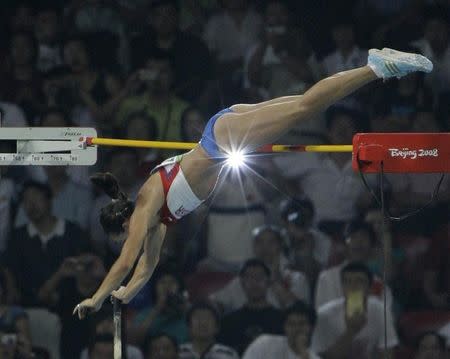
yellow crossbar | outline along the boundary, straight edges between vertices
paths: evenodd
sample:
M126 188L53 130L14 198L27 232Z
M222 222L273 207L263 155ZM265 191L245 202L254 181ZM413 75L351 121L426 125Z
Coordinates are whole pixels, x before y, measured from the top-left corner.
M124 147L151 148L185 150L189 150L198 145L198 143L180 142L156 141L135 140L104 138L87 138L87 144L90 145L111 146ZM353 145L268 145L260 148L257 152L337 152L353 152Z

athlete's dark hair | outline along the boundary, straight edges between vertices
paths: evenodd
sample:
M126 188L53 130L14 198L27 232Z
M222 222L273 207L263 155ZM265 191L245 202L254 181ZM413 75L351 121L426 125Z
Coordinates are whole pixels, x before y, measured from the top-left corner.
M108 173L98 173L90 177L91 181L105 192L113 201L101 209L100 216L100 223L107 234L118 234L124 232L123 223L131 217L134 209L134 203L128 199L124 192L121 191L117 180L111 173L107 172Z

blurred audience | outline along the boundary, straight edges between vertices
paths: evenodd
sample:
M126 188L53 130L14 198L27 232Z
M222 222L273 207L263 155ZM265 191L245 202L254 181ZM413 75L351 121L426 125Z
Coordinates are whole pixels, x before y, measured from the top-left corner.
M243 359L262 359L285 358L310 359L320 359L310 348L311 337L313 332L316 319L316 314L314 310L302 302L298 302L285 311L283 321L283 336L269 335L261 335L248 347L243 356Z
M155 140L177 141L181 141L181 116L189 104L177 96L174 91L174 70L172 60L166 55L157 54L149 56L137 75L139 80L144 89L143 93L130 96L122 102L116 115L116 125L121 126L129 114L138 111L144 111L151 117L155 119L157 127L156 136Z
M58 314L61 319L61 353L65 353L63 358L68 358L79 359L81 351L89 342L89 330L90 321L80 321L77 317L73 315L73 309L82 299L93 295L106 274L104 265L101 258L91 253L83 253L82 255L65 258L59 267L45 283L43 284L38 293L39 300ZM66 353L66 348L71 348L70 353ZM77 335L73 335L74 332L80 333Z
M251 101L260 101L286 95L293 95L304 92L309 85L319 79L319 65L315 56L300 29L294 26L290 11L286 3L282 1L269 1L265 7L265 19L263 40L252 46L246 55L244 85L248 90Z
M173 66L174 78L174 90L177 95L190 102L195 102L202 94L206 85L212 74L212 63L209 51L204 42L199 38L188 32L180 30L180 7L185 3L174 0L158 0L152 2L149 6L148 15L150 28L133 39L131 49L134 69L144 66L146 61L149 57L161 55L167 56Z
M192 306L187 314L187 321L189 328L190 342L181 345L179 349L179 359L198 359L202 358L215 359L238 359L239 357L233 349L217 342L216 338L220 330L220 320L219 313L210 304L206 303L197 303Z
M449 33L449 26L448 11L446 12L445 8L435 7L430 7L426 12L426 19L423 38L412 43L415 46L420 49L421 53L429 58L434 64L433 72L425 76L425 81L432 89L436 97L443 92L450 90L450 56Z
M270 225L264 225L254 229L252 233L253 237L253 250L255 258L260 260L271 270L271 276L269 286L267 293L267 302L279 309L286 308L293 304L297 300L301 299L307 302L310 302L310 288L307 280L303 273L289 269L286 257L282 254L282 250L285 244L286 235L280 228ZM239 276L230 281L225 287L210 296L210 299L219 305L223 311L228 312L237 310L243 307L247 302L246 292L244 288L243 277Z
M37 67L39 71L46 72L62 65L62 47L61 43L62 27L61 14L56 7L44 6L37 11L35 17L34 30L34 34L38 43Z

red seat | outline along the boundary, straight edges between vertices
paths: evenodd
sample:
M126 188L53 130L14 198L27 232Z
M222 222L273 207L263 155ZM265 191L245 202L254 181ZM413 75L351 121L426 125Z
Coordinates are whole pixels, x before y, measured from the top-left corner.
M221 272L197 272L185 278L186 287L189 294L190 299L193 303L195 301L207 299L209 295L218 290L224 287L235 275L231 273Z
M422 333L426 331L437 331L446 324L450 321L450 311L422 311L420 312L411 312L403 314L399 319L398 323L400 332L407 344L412 344L417 337Z

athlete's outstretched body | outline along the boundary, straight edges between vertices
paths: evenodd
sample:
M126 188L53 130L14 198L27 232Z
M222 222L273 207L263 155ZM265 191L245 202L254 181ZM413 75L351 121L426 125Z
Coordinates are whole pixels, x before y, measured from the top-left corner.
M213 190L222 166L218 165L218 161L224 161L226 154L238 148L248 153L266 144L273 143L282 135L300 122L323 110L368 83L380 78L401 77L411 72L418 71L431 72L432 62L419 55L402 53L388 49L370 51L368 65L331 76L320 81L302 95L283 97L253 105L239 104L223 110L209 120L202 138L196 147L188 153L165 162L154 170L139 192L133 211L126 208L120 211L111 210L107 216L116 227L112 232L118 232L117 221L124 227L126 238L121 253L98 290L92 297L81 302L74 310L82 319L89 311L97 311L107 297L111 294L126 303L130 301L150 278L158 262L161 248L166 232L166 226L195 209ZM116 290L134 266L138 259L134 273L127 285ZM110 194L114 201L125 200L115 183L115 194ZM103 182L110 183L113 179L104 177Z

